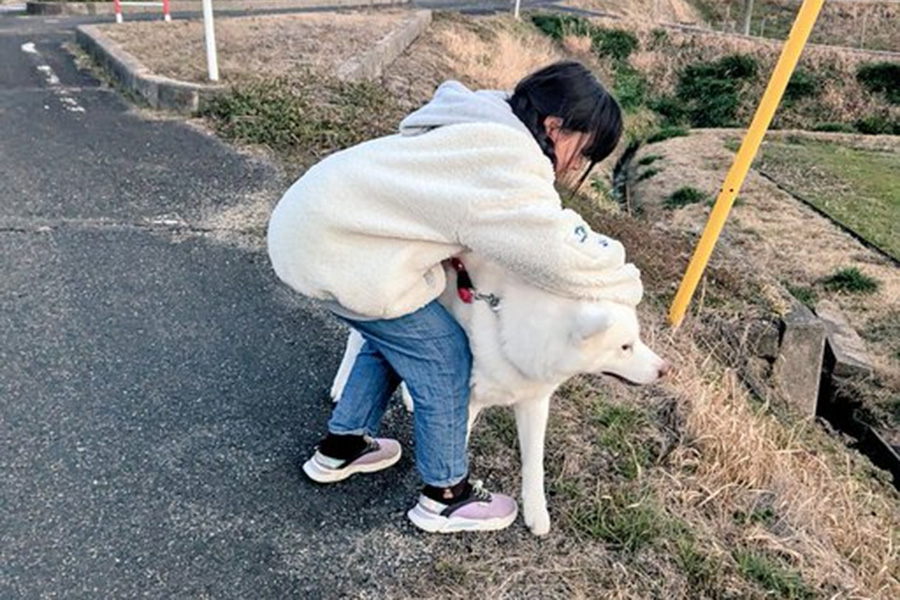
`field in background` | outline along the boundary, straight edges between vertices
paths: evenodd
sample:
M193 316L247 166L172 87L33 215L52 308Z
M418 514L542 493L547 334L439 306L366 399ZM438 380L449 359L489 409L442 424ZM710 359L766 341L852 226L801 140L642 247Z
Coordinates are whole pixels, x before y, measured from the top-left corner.
M795 138L786 142L771 142L765 145L756 168L856 233L900 262L900 156L895 152L866 150L817 141L806 141Z

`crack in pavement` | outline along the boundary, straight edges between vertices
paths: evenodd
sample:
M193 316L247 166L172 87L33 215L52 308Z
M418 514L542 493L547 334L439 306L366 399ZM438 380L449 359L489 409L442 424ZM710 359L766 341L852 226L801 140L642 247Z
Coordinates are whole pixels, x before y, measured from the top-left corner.
M183 232L202 234L221 232L250 234L260 232L260 227L250 227L207 226L199 224L191 224L177 217L170 217L166 215L143 220L131 221L116 221L104 219L85 219L81 218L45 219L36 218L24 219L8 218L4 219L0 218L0 233L37 234L48 233L59 229L82 230L137 230Z

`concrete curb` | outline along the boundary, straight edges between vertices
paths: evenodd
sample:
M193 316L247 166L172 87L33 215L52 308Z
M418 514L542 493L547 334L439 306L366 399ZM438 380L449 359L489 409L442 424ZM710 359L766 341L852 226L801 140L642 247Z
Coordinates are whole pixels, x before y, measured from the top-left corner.
M227 90L227 86L219 84L203 84L180 81L154 74L135 57L93 25L84 25L76 28L76 42L103 67L108 70L120 85L144 99L151 107L186 114L198 113L214 98ZM413 13L412 17L384 37L372 48L360 56L352 58L337 69L337 77L347 81L356 81L375 78L381 75L383 69L399 56L420 35L427 29L432 19L431 11L424 10ZM388 0L385 4L393 3Z
M76 42L102 66L110 71L115 80L128 90L134 92L147 101L153 108L170 110L181 113L196 113L211 99L226 89L224 85L198 84L188 83L156 75L150 71L135 57L126 51L117 43L101 32L95 25L85 25L76 28Z
M371 49L360 56L352 58L338 68L336 73L338 78L347 81L355 81L378 78L382 74L384 67L390 64L406 50L428 27L432 20L432 12L427 10L415 11L411 18L383 38Z
M266 11L321 8L362 8L374 6L397 5L407 4L412 0L216 0L214 8L216 13ZM46 2L36 1L26 3L26 13L32 15L114 15L114 2ZM172 0L170 6L171 13L202 12L202 2L195 0ZM162 14L162 8L153 6L128 6L123 12L126 20L129 13L153 13Z

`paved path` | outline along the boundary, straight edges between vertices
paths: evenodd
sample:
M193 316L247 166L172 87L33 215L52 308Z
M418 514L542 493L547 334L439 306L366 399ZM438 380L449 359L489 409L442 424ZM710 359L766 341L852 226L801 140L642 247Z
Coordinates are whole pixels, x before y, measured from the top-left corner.
M278 286L262 253L227 243L205 229L213 217L257 194L274 199L282 186L278 173L264 162L244 156L187 124L145 116L76 67L61 45L73 41L73 24L99 19L2 17L0 22L0 598L328 598L367 590L374 594L403 561L414 561L422 539L402 516L414 493L417 478L408 456L391 472L322 489L302 479L298 464L314 444L329 412L326 390L341 350L336 322ZM409 443L410 425L404 412L394 412L385 427Z

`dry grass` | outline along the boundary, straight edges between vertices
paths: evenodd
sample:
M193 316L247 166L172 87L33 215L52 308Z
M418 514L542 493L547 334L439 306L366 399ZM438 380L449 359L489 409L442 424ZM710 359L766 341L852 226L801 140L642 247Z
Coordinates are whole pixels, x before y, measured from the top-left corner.
M319 13L271 16L224 17L216 18L216 31L220 76L223 82L230 83L274 76L286 76L311 69L329 73L352 57L368 49L408 17L408 13L397 11L366 11L360 12ZM198 20L176 20L169 23L157 21L133 22L100 26L105 33L138 58L154 73L179 80L198 82L207 82L207 71L202 22Z
M479 88L511 90L519 80L539 68L562 58L562 54L549 39L536 33L531 28L512 23L507 17L494 20L494 27L488 22L482 27L445 29L438 36L439 42L447 53L449 66L453 72L461 75L465 82Z

